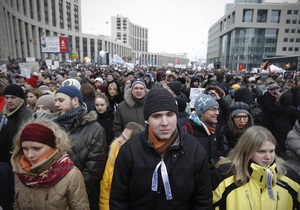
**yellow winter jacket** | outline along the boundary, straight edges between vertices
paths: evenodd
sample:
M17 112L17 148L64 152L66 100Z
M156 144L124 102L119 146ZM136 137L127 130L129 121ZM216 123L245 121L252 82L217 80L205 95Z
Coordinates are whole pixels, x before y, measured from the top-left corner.
M241 186L237 186L234 182L234 178L232 173L228 172L229 166L227 165L223 165L211 172L213 195L213 208L219 210L242 210L291 210L300 209L300 191L299 182L300 178L298 174L289 168L287 168L287 174L278 181L276 174L276 165L275 163L270 166L266 168L251 162L249 170L250 178L247 183ZM272 190L267 190L267 168L269 169L273 176L270 186Z
M109 154L106 164L102 179L100 183L100 191L99 208L102 210L109 210L109 202L111 187L112 180L114 169L115 162L119 151L119 145L118 138L111 143Z

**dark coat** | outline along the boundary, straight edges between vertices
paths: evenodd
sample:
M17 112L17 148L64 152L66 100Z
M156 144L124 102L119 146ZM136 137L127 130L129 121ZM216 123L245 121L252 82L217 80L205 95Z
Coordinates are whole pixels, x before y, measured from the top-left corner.
M108 149L111 144L111 143L113 140L113 125L114 113L112 109L110 109L103 113L97 113L97 120L100 125L104 128L106 136L107 147Z
M32 116L33 112L30 108L27 108L27 106L24 102L21 106L12 112L9 111L5 106L3 110L3 114L7 116L8 121L6 126L3 126L3 127L0 133L0 162L5 162L10 164L11 153L12 149L13 139L22 123L29 119Z
M210 135L208 135L204 127L203 128L203 123L201 126L197 124L191 120L188 121L190 122L185 123L184 127L183 128L184 132L189 134L193 136L203 145L206 150L208 162L208 164L211 166L209 167L213 167L218 160L220 155L217 149L217 144L216 139L217 133ZM216 128L216 132L218 129L219 128Z
M153 147L151 142L148 138L148 129L132 137L130 141L126 142L121 148L118 155L115 166L110 197L110 210L135 210L155 210L188 209L210 209L212 201L211 198L211 190L209 172L207 164L205 150L201 144L190 135L179 133L179 137L165 154L163 158L168 174L172 196L172 200L166 200L166 196L159 168L158 179L158 191L151 191L153 173L157 165L161 162L162 158Z
M281 96L280 101L280 102L277 107L277 111L275 116L274 127L274 135L277 141L280 151L285 152L285 143L287 136L288 132L292 130L295 123L298 117L298 113L296 107L293 106L293 97L292 93L286 92Z
M262 111L264 115L264 119L263 126L267 128L271 131L275 130L274 129L274 122L277 109L277 107L276 98L268 92L266 92L261 98L261 103Z
M100 185L100 181L102 177L105 167L107 155L107 148L105 136L105 132L103 128L97 121L97 115L95 111L92 111L82 116L77 116L74 120L72 127L67 131L69 133L72 143L72 147L68 152L75 166L82 172L84 179L89 199L91 209L98 209L99 201Z
M14 174L13 174L11 166L8 163L0 162L0 206L5 210L11 210L13 209L14 195Z
M178 112L177 121L177 123L180 128L184 126L185 123L189 121L189 115L188 113L184 111L185 112Z

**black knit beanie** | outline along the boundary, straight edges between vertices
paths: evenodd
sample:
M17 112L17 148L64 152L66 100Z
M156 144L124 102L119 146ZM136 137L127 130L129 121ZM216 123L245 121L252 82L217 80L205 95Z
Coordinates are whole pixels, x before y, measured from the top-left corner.
M243 87L241 88L240 88L234 92L234 97L235 101L240 101L245 103L249 103L253 101L253 97L251 92L250 91L247 87Z
M6 95L12 95L20 98L23 99L25 98L24 92L21 86L14 84L10 84L12 85L7 86L4 91L3 95L5 96Z
M181 82L177 81L173 81L167 84L167 85L177 96L180 95L180 92L182 88L182 86Z
M150 90L146 98L144 105L144 119L147 120L152 113L163 111L172 111L176 113L177 116L178 114L178 108L177 103L175 99L171 94L169 91L164 88L160 87L157 87Z

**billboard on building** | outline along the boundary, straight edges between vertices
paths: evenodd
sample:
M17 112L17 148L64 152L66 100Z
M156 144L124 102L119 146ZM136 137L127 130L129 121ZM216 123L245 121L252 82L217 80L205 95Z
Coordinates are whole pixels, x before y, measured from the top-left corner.
M64 36L58 37L59 36L54 36L50 37L46 36L48 37L41 37L41 45L42 53L68 53L69 51L68 37Z

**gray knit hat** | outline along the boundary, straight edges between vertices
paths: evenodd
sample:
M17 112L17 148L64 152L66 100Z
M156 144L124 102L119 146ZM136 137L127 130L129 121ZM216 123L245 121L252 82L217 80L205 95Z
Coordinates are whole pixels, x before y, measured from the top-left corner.
M196 112L198 116L205 112L209 109L214 106L219 106L218 102L210 95L205 94L201 94L197 96L194 103L194 107Z
M40 97L39 97L36 102L36 105L43 105L48 107L52 112L52 113L56 113L57 112L57 108L55 106L55 97L52 95L44 95Z
M177 116L178 114L178 108L177 103L175 99L169 91L164 88L160 87L156 87L156 88L151 89L146 97L144 105L144 119L147 120L152 113L163 111L172 111L176 113Z

